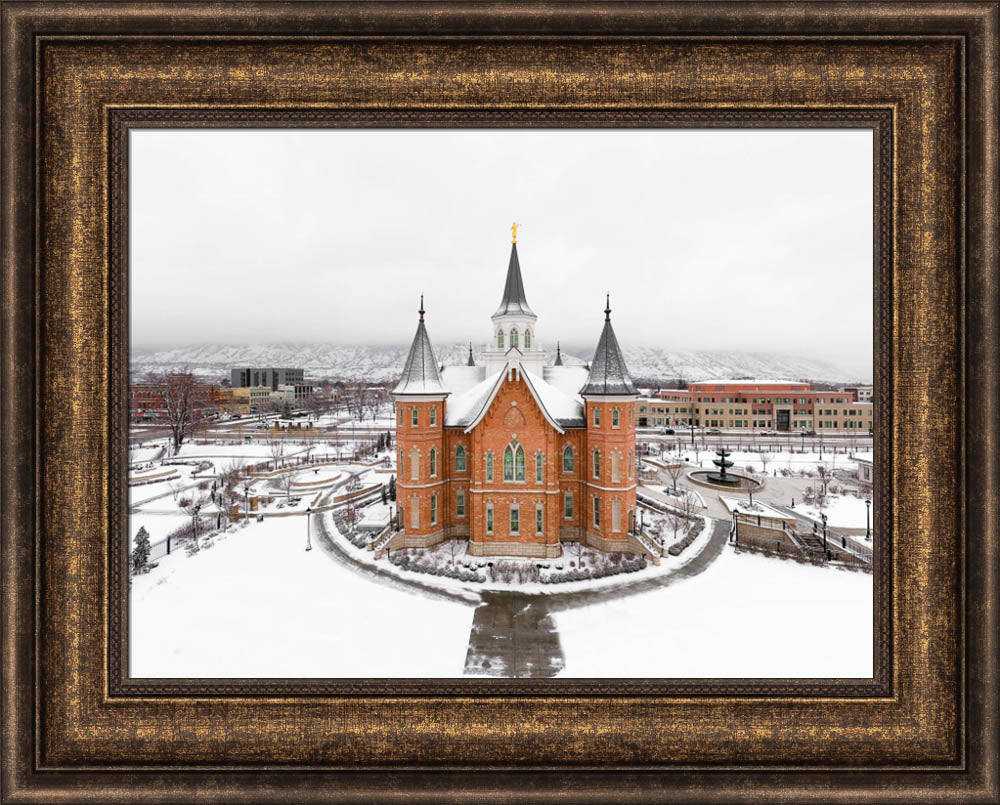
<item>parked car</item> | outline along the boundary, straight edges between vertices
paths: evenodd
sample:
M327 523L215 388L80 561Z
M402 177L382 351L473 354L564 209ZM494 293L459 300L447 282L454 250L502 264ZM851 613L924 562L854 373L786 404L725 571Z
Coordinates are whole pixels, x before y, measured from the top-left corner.
M664 435L674 435L675 433L674 429L670 428L663 428L661 432L663 436Z

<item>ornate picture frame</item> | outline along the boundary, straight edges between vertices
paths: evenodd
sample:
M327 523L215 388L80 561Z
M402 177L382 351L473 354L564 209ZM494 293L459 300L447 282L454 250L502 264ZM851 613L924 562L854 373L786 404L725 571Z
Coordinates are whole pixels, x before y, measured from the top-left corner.
M425 797L434 801L592 799L655 801L998 801L997 746L997 54L1000 8L995 2L947 5L759 3L740 4L198 3L2 4L4 269L2 407L3 797L5 801L187 801L195 790L207 801L350 801ZM154 126L631 127L852 126L874 129L876 452L875 674L871 680L134 680L126 672L124 424L127 411L127 140L129 128Z

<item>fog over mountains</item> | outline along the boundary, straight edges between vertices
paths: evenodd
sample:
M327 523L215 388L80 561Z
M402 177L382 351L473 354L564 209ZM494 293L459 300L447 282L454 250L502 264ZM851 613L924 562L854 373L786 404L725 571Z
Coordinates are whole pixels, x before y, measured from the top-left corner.
M131 372L134 380L151 371L164 371L186 367L202 376L228 378L230 368L243 366L302 367L308 379L355 380L386 383L399 377L410 345L385 346L341 345L325 343L289 343L285 344L191 345L160 349L132 349ZM786 354L713 350L697 351L674 351L656 348L622 348L634 378L667 382L680 378L690 381L747 377L772 380L805 380L834 383L871 383L872 374L864 360L846 361L840 366L829 361ZM435 344L437 359L444 364L464 364L468 359L469 343ZM586 363L591 359L593 349L568 345L562 351L564 363ZM479 364L485 344L473 344L473 356ZM555 359L555 350L546 348L550 361Z

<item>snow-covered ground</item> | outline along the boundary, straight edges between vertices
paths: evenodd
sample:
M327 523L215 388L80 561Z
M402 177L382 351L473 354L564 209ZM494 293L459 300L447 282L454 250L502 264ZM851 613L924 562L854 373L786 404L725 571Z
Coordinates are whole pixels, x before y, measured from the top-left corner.
M561 611L555 615L566 664L562 677L680 677L867 678L873 674L873 608L872 575L820 567L734 551L727 546L720 557L699 575L670 586L606 603Z
M137 677L445 677L462 675L472 614L471 604L417 595L403 588L379 583L338 562L319 547L305 552L305 519L296 517L253 523L216 538L193 557L180 550L160 560L157 569L133 579L131 597L131 675Z
M828 495L826 499L827 503L821 510L814 505L803 505L797 506L797 512L817 521L821 520L820 513L827 514L829 527L838 528L865 529L874 519L874 506L873 504L870 521L865 500L851 495Z
M326 550L313 532L313 551L305 551L305 517L288 517L255 522L209 539L196 555L177 549L148 574L133 578L131 620L132 676L195 677L461 677L478 592L457 580L405 572L382 559L376 572ZM702 572L686 578L684 569L706 548L712 528L706 528L684 555L664 558L666 566L590 582L527 586L522 592L540 593L555 605L553 616L566 661L564 676L687 677L863 677L872 675L872 576L735 552L729 547ZM604 590L600 603L586 604L580 590ZM613 587L635 581L647 592L613 592ZM344 541L343 547L353 556L371 554ZM439 593L417 591L404 580L439 589ZM655 584L674 573L681 573L670 584ZM558 604L571 599L573 609Z

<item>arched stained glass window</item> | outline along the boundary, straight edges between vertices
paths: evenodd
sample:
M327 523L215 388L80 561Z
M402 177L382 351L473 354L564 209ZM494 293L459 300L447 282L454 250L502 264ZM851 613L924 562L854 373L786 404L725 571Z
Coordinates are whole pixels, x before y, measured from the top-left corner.
M431 448L429 455L430 476L436 476L437 472L437 452L435 448Z
M466 452L463 446L459 445L456 450L455 459L455 468L457 472L466 472Z
M524 343L525 349L531 349L531 334L530 330L525 330Z
M509 481L513 480L514 474L514 464L512 447L509 445L505 448L503 460L503 481Z
M519 341L518 332L515 328L510 331L510 345L513 349L519 347Z
M492 453L487 453L486 458L486 481L491 483L494 479L494 462Z
M525 453L522 447L518 446L515 452L515 481L521 481L525 480Z
M568 446L564 448L563 455L563 472L574 472L574 455L572 447Z
M498 349L504 349L504 337L502 331L497 331L497 345Z
M600 451L595 449L593 452L593 477L596 479L600 478Z

